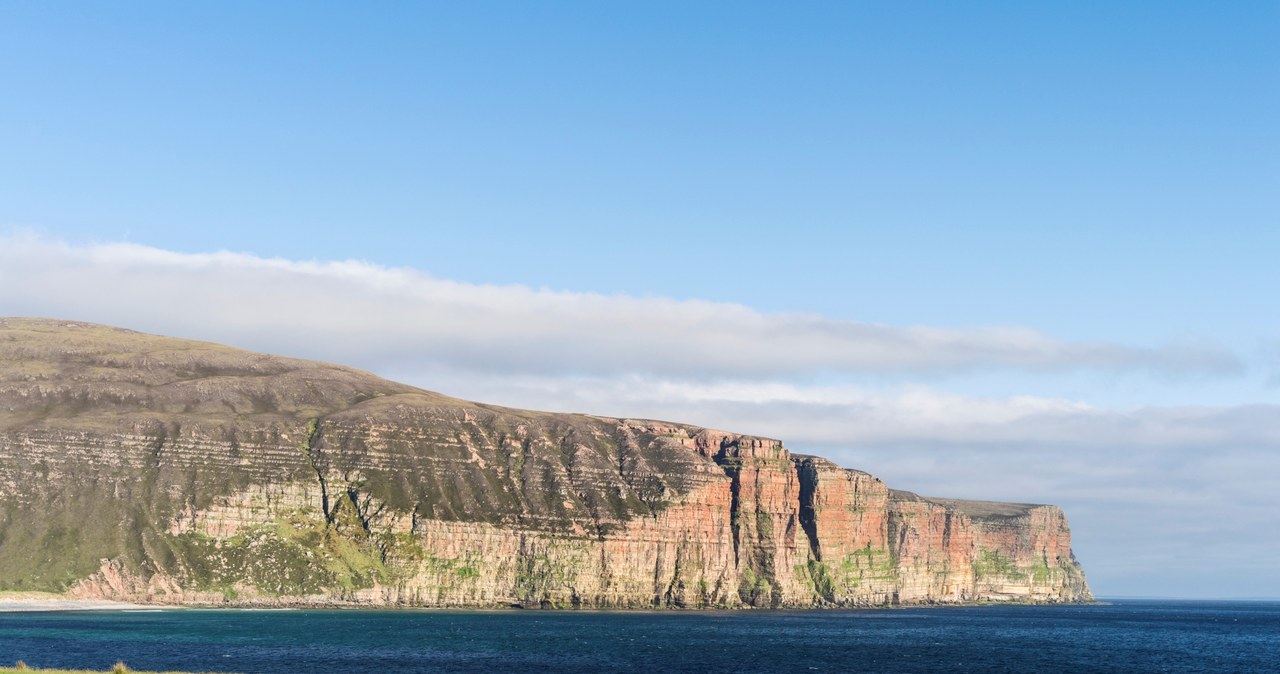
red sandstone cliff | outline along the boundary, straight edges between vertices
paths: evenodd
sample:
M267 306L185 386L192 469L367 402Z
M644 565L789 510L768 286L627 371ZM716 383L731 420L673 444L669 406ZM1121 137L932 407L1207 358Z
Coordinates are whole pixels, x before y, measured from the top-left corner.
M76 596L179 603L338 603L449 606L855 606L1012 600L1058 602L1090 599L1082 571L1070 553L1070 530L1057 507L931 499L889 489L878 479L816 457L792 455L779 441L668 423L510 410L452 399L343 368L74 323L0 318L0 588L67 590Z

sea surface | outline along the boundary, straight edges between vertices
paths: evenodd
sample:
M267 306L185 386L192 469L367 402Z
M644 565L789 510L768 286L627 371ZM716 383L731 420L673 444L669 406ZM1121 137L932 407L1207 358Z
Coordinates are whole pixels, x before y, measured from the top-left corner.
M743 672L1280 672L1280 602L1116 601L1104 605L947 607L844 611L694 611L684 612L361 610L148 610L0 613L0 665L21 660L33 666L106 669L120 659L134 669L236 672L596 672L600 671Z

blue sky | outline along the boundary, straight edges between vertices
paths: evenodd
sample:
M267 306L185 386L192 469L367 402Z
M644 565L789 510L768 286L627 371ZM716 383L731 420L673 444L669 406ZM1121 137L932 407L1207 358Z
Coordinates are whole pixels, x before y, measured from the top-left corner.
M0 3L0 314L58 315L346 363L451 394L528 407L670 418L774 436L922 493L1063 503L1075 526L1077 547L1098 593L1209 596L1280 595L1273 572L1280 507L1280 315L1274 310L1280 263L1280 6L1273 2L1203 3L513 3L428 3ZM289 310L312 302L329 321Z

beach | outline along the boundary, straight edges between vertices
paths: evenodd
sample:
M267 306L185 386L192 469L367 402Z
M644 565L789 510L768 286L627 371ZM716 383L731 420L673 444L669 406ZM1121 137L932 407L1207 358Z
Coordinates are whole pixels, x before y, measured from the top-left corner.
M126 610L149 609L153 607L125 602L102 600L72 599L55 593L35 592L0 592L0 612L60 611L107 610Z

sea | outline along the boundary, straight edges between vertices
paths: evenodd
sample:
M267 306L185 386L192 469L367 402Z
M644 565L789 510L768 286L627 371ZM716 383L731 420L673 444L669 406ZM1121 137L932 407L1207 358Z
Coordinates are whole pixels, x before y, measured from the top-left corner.
M770 611L678 611L640 612L516 610L211 610L187 609L0 613L0 667L24 660L29 666L107 670L118 660L134 669L258 673L331 672L937 672L1280 672L1280 602L1113 600L1093 605L940 607L857 610Z

